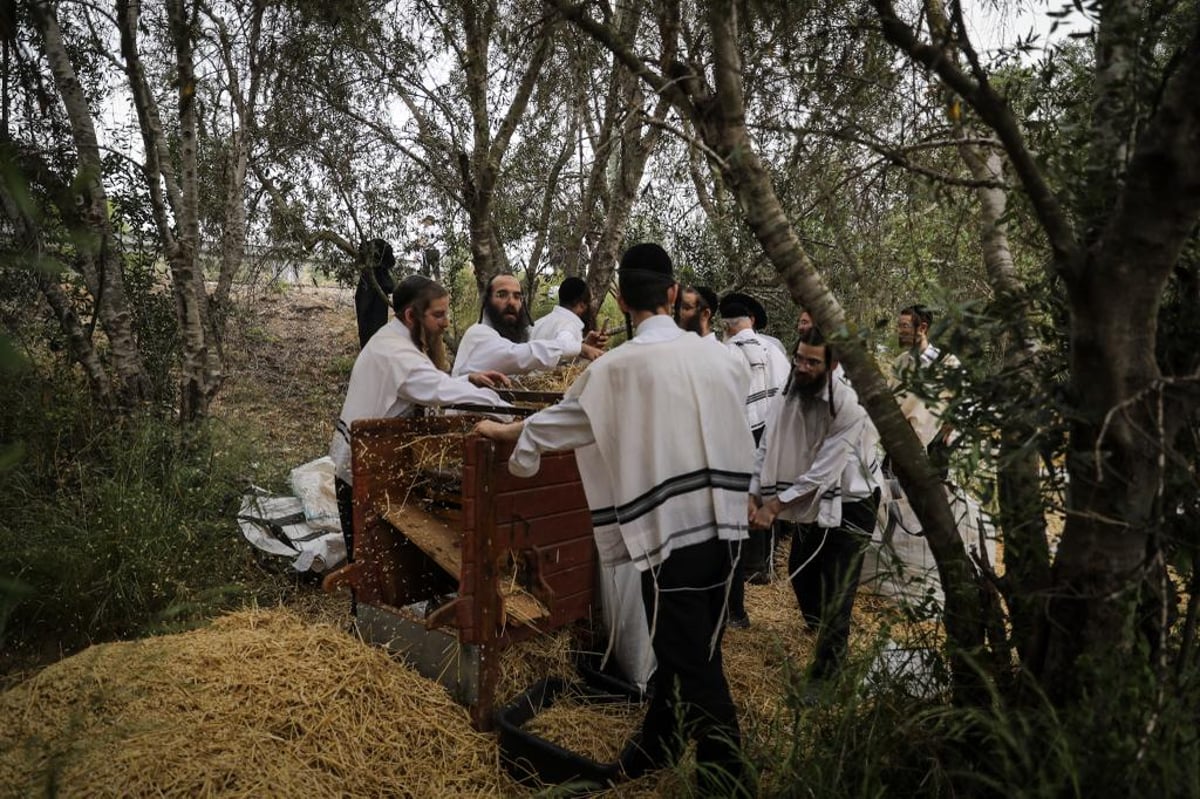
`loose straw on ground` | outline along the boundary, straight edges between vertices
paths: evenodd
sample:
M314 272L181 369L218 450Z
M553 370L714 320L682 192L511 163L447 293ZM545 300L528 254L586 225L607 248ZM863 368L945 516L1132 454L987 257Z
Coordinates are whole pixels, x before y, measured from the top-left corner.
M22 795L39 795L53 785L61 796L442 796L501 795L504 783L492 737L472 730L467 713L440 686L331 626L309 625L286 611L246 611L220 619L210 627L185 634L98 646L45 669L38 676L0 696L0 715L7 720L0 734L0 783Z

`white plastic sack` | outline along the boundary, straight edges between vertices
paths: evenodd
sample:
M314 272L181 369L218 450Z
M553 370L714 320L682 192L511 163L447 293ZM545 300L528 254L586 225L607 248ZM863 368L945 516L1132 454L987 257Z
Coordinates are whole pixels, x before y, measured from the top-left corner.
M311 571L321 573L336 567L346 560L345 544L341 531L331 532L313 527L306 521L303 503L296 497L269 496L259 488L253 493L245 495L237 519L241 534L257 549L267 554L289 559L293 569L299 572Z
M883 692L889 692L899 689L917 698L934 699L945 692L949 688L944 679L945 669L939 667L940 654L938 650L924 647L904 647L890 639L869 666L864 680L868 687Z
M919 522L906 496L894 479L888 481L871 544L864 558L862 582L869 590L912 604L930 599L940 605L944 597L934 558ZM990 518L982 509L977 500L962 489L948 484L946 488L948 501L968 553L980 554L981 535L987 562L994 565L997 548L996 531Z
M641 574L631 562L614 566L601 564L599 578L602 608L605 626L609 634L609 649L628 682L637 686L644 692L656 666L641 590Z
M293 494L302 503L305 520L309 527L328 532L341 532L341 524L337 504L334 480L334 463L328 455L295 468L291 471L290 482Z

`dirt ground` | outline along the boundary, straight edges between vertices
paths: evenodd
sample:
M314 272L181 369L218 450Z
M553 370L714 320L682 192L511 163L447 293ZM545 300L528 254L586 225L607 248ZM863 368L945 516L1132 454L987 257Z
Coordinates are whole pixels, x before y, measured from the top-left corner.
M352 289L287 285L247 289L236 295L237 311L228 326L226 344L226 380L212 408L213 418L244 422L237 427L255 438L251 445L260 453L261 471L254 476L267 490L286 492L290 469L326 455L358 347ZM283 604L304 617L346 627L350 621L347 598L322 594L316 579L290 575L281 564L279 572L264 571L261 582L252 592L258 603Z
M226 355L227 379L213 407L213 416L230 418L251 417L269 438L263 442L271 447L263 456L294 467L326 454L358 347L352 290L333 287L290 286L283 289L257 289L238 296L239 309L227 332Z

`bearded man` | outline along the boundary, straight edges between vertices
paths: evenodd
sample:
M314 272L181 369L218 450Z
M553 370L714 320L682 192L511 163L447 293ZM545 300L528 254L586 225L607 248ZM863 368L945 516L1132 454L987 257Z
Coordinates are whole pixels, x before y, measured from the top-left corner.
M694 332L702 338L713 343L720 343L713 328L712 320L718 309L718 297L712 289L704 286L688 286L683 291L679 306L677 322L678 326L686 331Z
M490 387L509 384L502 373L482 371L455 379L444 372L445 352L442 336L449 323L449 296L445 288L426 277L414 275L404 279L391 295L395 317L369 339L353 364L346 396L330 446L330 455L334 463L336 496L349 560L353 560L351 453L350 425L360 419L412 416L417 406L465 403L508 407Z
M595 344L600 338L594 331L581 339L566 331L549 340L530 340L530 321L519 281L510 274L497 274L489 281L485 289L479 321L466 330L460 343L451 373L455 376L481 371L495 370L510 376L554 368L563 360L579 356L592 361L604 352Z
M875 465L878 434L849 383L835 378L836 354L816 327L801 335L793 359L793 371L782 402L774 404L759 448L750 489L749 514L752 528L766 530L778 519L797 523L788 564L792 586L805 622L819 636L809 678L817 685L836 674L846 656L852 609L862 567L862 554L873 533L880 492Z

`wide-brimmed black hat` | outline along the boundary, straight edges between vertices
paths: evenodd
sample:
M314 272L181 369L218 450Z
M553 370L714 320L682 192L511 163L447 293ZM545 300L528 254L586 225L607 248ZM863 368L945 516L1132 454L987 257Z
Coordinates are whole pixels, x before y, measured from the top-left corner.
M763 330L767 325L768 321L766 312L762 304L749 295L739 292L733 292L724 296L720 301L719 307L720 315L724 318L733 318L745 316L754 318L753 330Z

